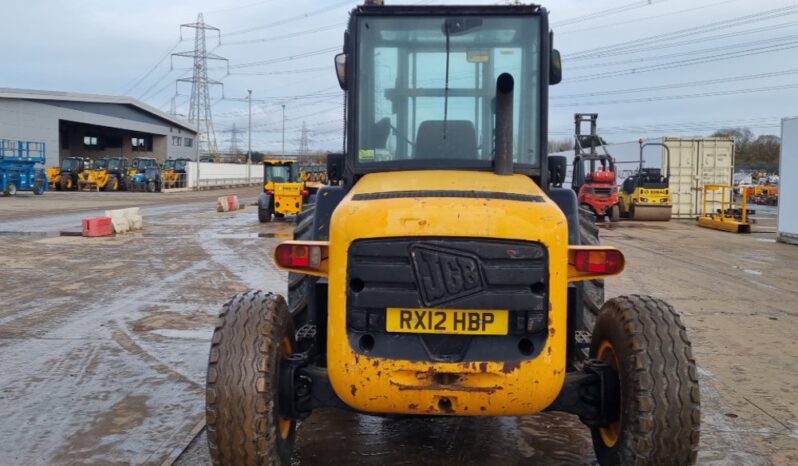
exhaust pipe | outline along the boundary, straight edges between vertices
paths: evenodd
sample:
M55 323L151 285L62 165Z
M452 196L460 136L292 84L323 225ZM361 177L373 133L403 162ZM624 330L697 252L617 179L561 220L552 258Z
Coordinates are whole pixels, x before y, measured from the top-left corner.
M496 87L496 114L495 149L494 172L498 175L507 176L513 174L513 110L514 88L514 78L508 73L503 73L497 78Z

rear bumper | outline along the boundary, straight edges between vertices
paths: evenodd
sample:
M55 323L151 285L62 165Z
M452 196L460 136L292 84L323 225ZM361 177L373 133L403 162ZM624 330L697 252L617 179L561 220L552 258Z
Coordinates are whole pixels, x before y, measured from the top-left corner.
M356 193L407 192L406 185L385 186L389 178L417 183L428 179L431 187L445 182L468 189L493 182L516 193L537 193L528 177L492 178L497 175L466 172L438 173L407 173L366 175L337 207L330 222L327 361L330 381L338 397L351 408L362 412L435 415L521 415L535 413L547 408L559 394L565 380L567 327L567 270L568 230L566 218L556 204L542 195L519 200L431 195L412 200L398 195L354 200ZM539 295L531 307L504 302L501 307L529 319L529 313L546 312L541 339L530 353L522 356L518 343L523 336L508 332L506 348L488 348L483 352L458 351L449 345L445 351L430 351L429 345L448 345L452 342L401 333L373 333L375 346L360 346L358 335L372 333L371 329L386 329L378 317L388 307L495 309L481 298L505 293L525 295L528 290ZM485 287L474 294L460 294L461 286L449 281L448 296L444 299L433 292L423 296L417 287L418 277L431 278L412 262L411 255L416 247L441 252L440 264L461 269L463 277L472 270L467 257L485 262ZM532 267L511 267L526 256L514 244L539 244L547 253L539 259L546 282L545 293L539 286L520 288L522 276L532 277ZM358 243L374 241L375 251L361 251L360 262L374 267L361 268L362 277L355 277L349 263L350 252ZM504 243L504 259L488 258L466 243ZM351 290L364 289L352 278L376 282L381 292L354 299ZM383 247L382 242L406 243L404 258ZM366 322L350 321L364 309ZM380 257L395 257L390 263L382 263ZM384 348L377 348L384 336ZM404 300L422 300L415 304Z
M288 215L293 215L299 213L302 209L303 200L301 196L296 196L274 195L274 212L279 214Z

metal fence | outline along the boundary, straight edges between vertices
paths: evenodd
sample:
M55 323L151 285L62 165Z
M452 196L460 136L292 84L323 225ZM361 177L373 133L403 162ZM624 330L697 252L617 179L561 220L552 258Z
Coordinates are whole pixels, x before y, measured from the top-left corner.
M199 190L208 189L212 189L218 187L237 187L259 185L262 180L253 178L230 178L226 177L222 178L203 178L201 177L199 181Z

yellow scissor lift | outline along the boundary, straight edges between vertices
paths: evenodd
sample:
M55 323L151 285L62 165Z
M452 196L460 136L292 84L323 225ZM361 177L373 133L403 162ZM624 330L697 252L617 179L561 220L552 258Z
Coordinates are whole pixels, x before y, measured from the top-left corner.
M709 184L704 186L703 203L703 213L698 219L699 226L725 231L737 233L751 233L751 224L748 219L747 199L743 195L742 205L740 209L735 209L733 203L729 195L733 192L730 186L724 185ZM708 199L708 193L721 191L720 209L713 211L709 210L709 205L718 201Z

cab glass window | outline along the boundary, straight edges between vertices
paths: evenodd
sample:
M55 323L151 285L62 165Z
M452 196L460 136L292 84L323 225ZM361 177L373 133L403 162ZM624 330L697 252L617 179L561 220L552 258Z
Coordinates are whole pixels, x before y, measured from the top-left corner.
M537 17L444 17L422 18L362 18L359 25L357 152L359 163L374 163L425 159L455 165L484 161L488 167L495 155L495 109L496 79L504 72L514 77L513 156L515 163L533 165L539 164L539 25Z

